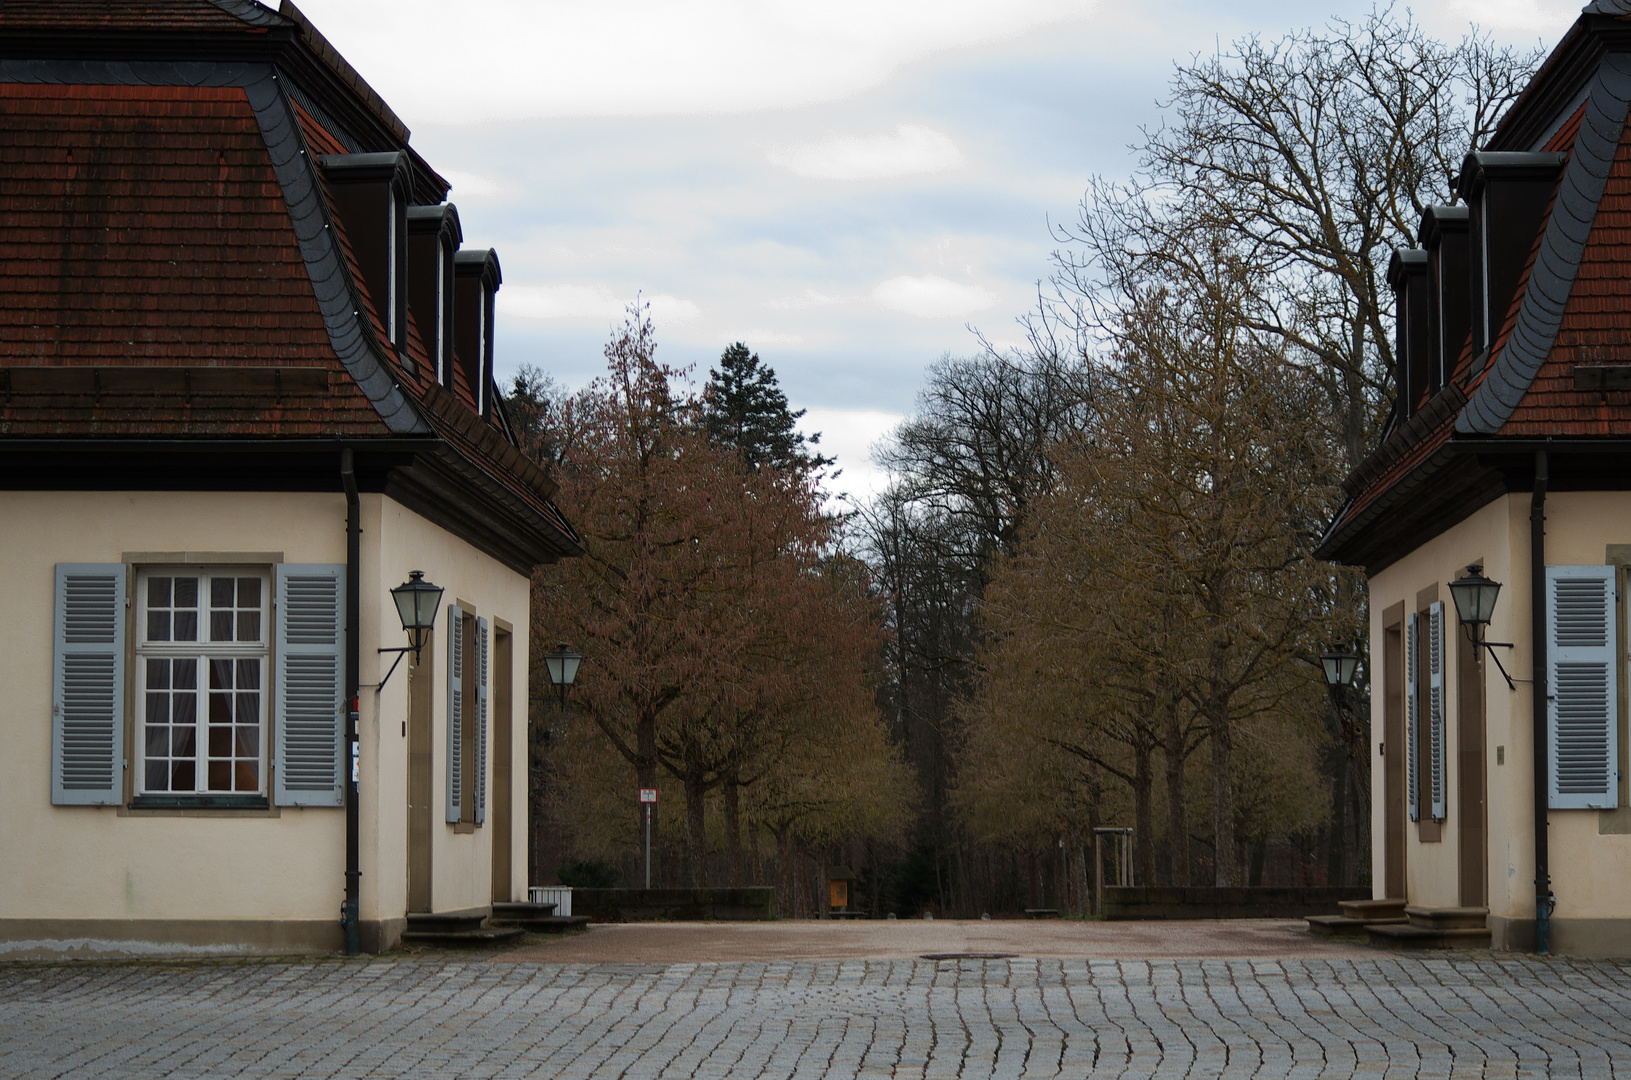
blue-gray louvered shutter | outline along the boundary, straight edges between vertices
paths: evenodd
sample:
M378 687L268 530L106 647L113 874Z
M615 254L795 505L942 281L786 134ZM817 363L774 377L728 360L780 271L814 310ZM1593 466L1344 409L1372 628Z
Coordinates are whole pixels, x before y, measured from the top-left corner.
M344 611L346 566L342 564L280 564L276 568L275 756L274 769L276 802L288 806L343 806L345 747L344 739L345 641Z
M457 604L448 607L448 671L446 821L456 825L461 819L463 790L462 779L463 748L462 743L465 649L463 625L464 611Z
M1445 604L1441 601L1432 604L1429 609L1429 630L1428 653L1429 679L1429 757L1428 765L1430 814L1433 820L1445 820L1447 807L1446 788L1445 658Z
M1551 808L1614 808L1617 804L1617 706L1615 618L1615 568L1611 566L1547 566L1549 640L1548 641L1550 781Z
M123 795L127 568L122 564L56 564L52 687L51 800L58 805L118 805Z
M1412 821L1420 819L1419 716L1419 663L1418 614L1411 611L1406 618L1405 658L1406 680L1406 717L1407 723L1405 760L1407 779L1408 816Z
M485 618L477 617L476 622L476 672L476 757L474 773L474 818L476 825L484 824L486 816L487 783L486 778L488 735L488 652L489 624Z

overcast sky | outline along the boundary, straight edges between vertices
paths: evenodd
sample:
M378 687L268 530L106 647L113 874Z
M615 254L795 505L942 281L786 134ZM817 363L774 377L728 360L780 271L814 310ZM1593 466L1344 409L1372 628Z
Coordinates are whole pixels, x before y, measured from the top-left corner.
M1125 176L1140 126L1155 124L1174 61L1252 33L1271 37L1337 16L1360 17L1371 4L1219 0L1125 3L1063 0L474 0L457 6L427 0L300 0L302 9L412 128L412 144L452 182L468 246L497 247L504 272L495 342L501 383L522 363L537 364L574 390L604 370L601 349L625 304L641 293L651 304L662 360L695 367L699 380L729 342L742 340L776 370L789 397L846 471L837 486L859 493L878 483L866 451L910 410L925 367L943 355L973 352L972 325L999 343L1016 339L1015 324L1049 271L1050 222L1069 221L1091 175ZM1551 46L1576 17L1580 0L1437 0L1414 6L1421 23L1442 39L1460 38L1474 17L1504 43Z

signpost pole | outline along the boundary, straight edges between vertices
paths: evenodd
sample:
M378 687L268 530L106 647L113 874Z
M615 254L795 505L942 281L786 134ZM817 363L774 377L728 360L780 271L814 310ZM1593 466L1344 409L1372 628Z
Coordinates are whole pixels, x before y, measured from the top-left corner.
M651 847L652 813L657 800L658 790L642 788L639 792L639 800L643 813L644 876L646 890L651 889Z

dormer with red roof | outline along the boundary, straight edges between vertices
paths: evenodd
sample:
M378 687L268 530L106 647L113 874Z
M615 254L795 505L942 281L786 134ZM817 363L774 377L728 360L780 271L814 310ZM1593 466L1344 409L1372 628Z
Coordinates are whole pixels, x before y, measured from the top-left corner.
M1365 568L1369 581L1376 896L1408 900L1417 926L1372 931L1385 940L1427 940L1453 908L1463 924L1481 916L1497 948L1631 956L1631 793L1627 789L1627 567L1631 565L1631 85L1631 2L1598 0L1587 7L1483 147L1468 153L1457 188L1461 205L1428 209L1415 251L1398 252L1389 273L1398 303L1398 403L1382 442L1345 482L1346 499L1319 547L1321 556ZM1502 585L1491 620L1461 623L1454 597L1486 581Z
M0 567L5 571L8 648L0 659L0 794L15 828L0 896L0 956L44 939L112 952L170 947L289 951L390 948L418 918L525 898L527 656L534 570L581 551L546 473L519 451L504 419L492 368L498 256L486 247L467 252L448 184L410 145L408 128L290 2L274 10L251 0L9 0L0 11L0 475ZM414 580L442 589L434 624L408 629L391 592Z

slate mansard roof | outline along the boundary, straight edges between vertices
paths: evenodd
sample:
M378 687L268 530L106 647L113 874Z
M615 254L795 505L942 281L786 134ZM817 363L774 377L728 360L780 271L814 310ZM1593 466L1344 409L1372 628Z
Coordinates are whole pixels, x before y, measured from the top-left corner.
M0 5L0 287L0 471L10 487L339 486L336 443L354 447L360 481L448 524L518 569L579 552L574 532L551 501L554 483L516 449L489 375L473 380L462 361L444 386L410 304L399 348L389 341L383 302L371 296L319 157L370 154L401 163L411 204L441 204L449 185L408 146L408 129L289 2L276 12L249 0L8 0ZM497 256L487 251L477 259L498 285Z
M1531 489L1536 449L1553 450L1551 489L1631 489L1631 270L1631 142L1627 122L1631 96L1631 0L1602 0L1588 6L1499 125L1484 156L1514 151L1557 151L1566 155L1503 322L1487 354L1473 355L1470 339L1452 359L1445 384L1404 421L1392 424L1377 449L1355 469L1344 484L1347 497L1318 549L1323 557L1379 570L1503 492Z

